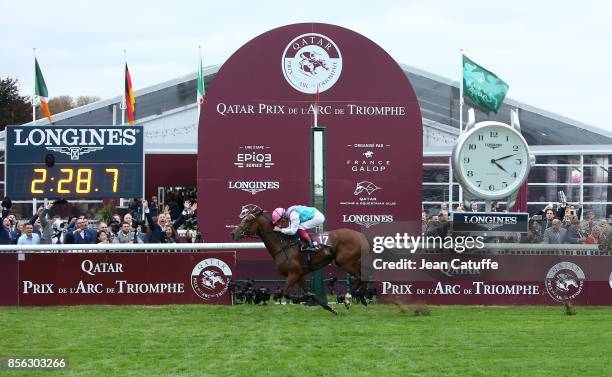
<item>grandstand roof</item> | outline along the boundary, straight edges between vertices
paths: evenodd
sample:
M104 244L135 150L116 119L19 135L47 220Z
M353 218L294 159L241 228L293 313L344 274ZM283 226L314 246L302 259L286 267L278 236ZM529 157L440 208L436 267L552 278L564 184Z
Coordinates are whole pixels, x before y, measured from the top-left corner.
M591 145L612 144L612 133L520 102L512 99L506 98L499 112L486 114L476 109L476 120L496 120L509 123L510 108L520 108L521 130L528 143L533 146L542 145ZM425 125L432 124L444 125L451 129L458 129L459 105L459 82L448 79L404 64L400 64L416 91ZM137 123L145 123L154 121L158 118L188 110L192 111L196 106L196 72L135 91L137 102ZM118 96L53 115L54 123L61 125L71 125L90 124L99 125L121 123L121 111L119 107L122 98ZM220 65L205 67L205 83L207 87L218 72ZM46 119L36 122L42 125L47 123Z

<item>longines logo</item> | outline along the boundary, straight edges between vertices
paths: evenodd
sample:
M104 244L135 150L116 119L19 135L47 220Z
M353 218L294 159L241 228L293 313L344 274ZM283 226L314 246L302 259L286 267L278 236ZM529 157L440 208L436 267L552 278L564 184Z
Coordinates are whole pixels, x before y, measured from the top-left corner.
M248 192L254 195L260 192L268 190L274 190L279 189L280 185L279 181L228 181L228 189L236 189Z
M300 92L308 94L313 94L317 92L324 92L333 86L339 78L342 70L342 57L339 49L335 43L329 37L315 33L308 33L296 37L287 45L283 53L282 60L282 68L284 76L288 83L295 89Z
M370 228L371 226L376 225L382 223L390 223L394 221L393 215L356 215L343 215L342 220L343 223L353 223L357 224L366 228Z
M44 146L47 150L65 154L70 156L71 160L79 160L81 155L97 151L103 150L105 146L110 146L135 145L136 141L136 134L140 133L140 129L130 128L77 128L66 128L52 127L47 129L34 128L30 130L20 129L15 129L15 146ZM21 135L25 130L28 135Z
M487 143L484 145L492 149L495 149L502 146L502 144L498 143Z
M275 164L272 160L272 154L265 151L271 147L257 145L241 146L241 152L237 153L234 165L239 168L269 168Z
M502 216L480 215L463 215L464 223L475 224L479 225L491 231L495 229L499 228L505 225L517 225L518 221L517 217L513 216Z

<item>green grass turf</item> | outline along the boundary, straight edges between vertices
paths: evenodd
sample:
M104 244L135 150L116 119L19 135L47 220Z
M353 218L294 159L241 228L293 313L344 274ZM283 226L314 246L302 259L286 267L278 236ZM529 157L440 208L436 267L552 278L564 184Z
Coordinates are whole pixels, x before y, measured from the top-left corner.
M245 306L226 307L201 305L152 307L134 306L97 306L30 308L0 308L0 356L68 356L70 364L69 371L19 372L0 371L2 376L267 376L411 376L612 376L612 307L578 307L576 316L564 316L561 307L477 307L459 306L431 307L431 316L417 317L401 312L394 305L353 306L350 311L340 308L340 315L336 317L321 309L293 305Z

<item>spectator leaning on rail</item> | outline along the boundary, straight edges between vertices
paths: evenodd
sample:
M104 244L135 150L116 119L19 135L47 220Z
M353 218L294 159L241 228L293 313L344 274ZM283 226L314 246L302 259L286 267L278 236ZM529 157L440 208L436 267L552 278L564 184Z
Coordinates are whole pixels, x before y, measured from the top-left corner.
M562 222L558 219L554 219L551 227L545 230L542 243L555 244L563 244L567 230L562 227Z
M114 238L113 243L137 243L141 244L144 242L140 238L135 232L131 231L131 225L126 222L122 222L120 230Z
M18 240L17 244L20 245L35 244L39 244L40 242L40 237L37 233L33 233L33 225L31 224L26 224L24 227L24 234L21 235Z

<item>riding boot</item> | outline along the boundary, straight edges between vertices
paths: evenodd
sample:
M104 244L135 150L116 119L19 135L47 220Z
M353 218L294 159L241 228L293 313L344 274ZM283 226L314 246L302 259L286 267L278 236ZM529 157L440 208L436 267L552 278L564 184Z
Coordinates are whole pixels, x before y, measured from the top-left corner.
M309 235L305 238L306 244L307 242L308 247L303 250L305 251L309 251L313 252L317 250L317 249Z

